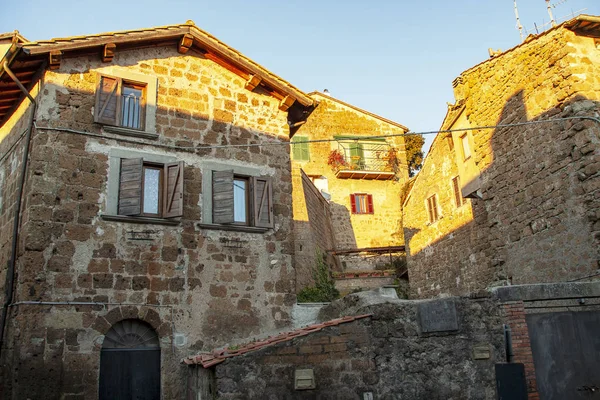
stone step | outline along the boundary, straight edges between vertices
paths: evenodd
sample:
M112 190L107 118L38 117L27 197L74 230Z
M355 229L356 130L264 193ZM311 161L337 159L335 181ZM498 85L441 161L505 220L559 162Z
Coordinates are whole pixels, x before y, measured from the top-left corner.
M341 278L334 278L335 282L335 287L339 290L342 295L349 293L358 289L367 290L393 285L396 278L395 276L367 276L365 277Z

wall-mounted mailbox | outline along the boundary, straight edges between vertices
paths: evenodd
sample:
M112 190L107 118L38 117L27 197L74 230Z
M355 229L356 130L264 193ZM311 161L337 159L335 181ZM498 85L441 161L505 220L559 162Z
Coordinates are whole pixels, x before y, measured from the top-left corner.
M295 390L300 390L315 389L316 386L313 369L296 369L295 372L294 386Z

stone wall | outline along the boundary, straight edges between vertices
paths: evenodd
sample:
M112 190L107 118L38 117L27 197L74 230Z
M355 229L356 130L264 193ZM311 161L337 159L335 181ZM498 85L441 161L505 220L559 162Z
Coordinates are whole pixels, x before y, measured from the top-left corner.
M503 362L502 316L499 309L491 299L470 300L457 298L437 301L437 305L455 305L458 330L427 332L421 322L429 313L423 306L431 303L390 300L386 303L360 308L360 313L373 313L372 317L326 328L319 332L255 352L229 359L215 367L217 395L221 399L294 399L307 398L330 399L363 399L366 393L371 393L373 399L496 399L494 362ZM294 390L294 373L296 369L313 369L317 388L309 390ZM348 304L355 300L365 292L347 299Z
M0 129L0 289L0 304L4 304L6 273L11 254L13 227L16 208L16 201L18 193L18 183L20 178L25 140L25 135L27 131L30 117L33 108L29 100L25 99L15 111L12 117L8 119ZM32 96L37 97L40 85L36 85L31 92Z
M473 156L467 161L461 153L458 132L453 135L453 151L441 134L436 140L411 192L404 211L404 223L409 251L409 273L413 295L423 297L444 293L461 294L480 290L490 285L506 282L518 283L552 282L582 278L596 271L599 264L598 214L600 209L598 198L598 124L592 121L572 120L524 126L468 131ZM451 108L444 124L444 128L463 128L582 116L597 116L599 111L600 68L594 38L581 36L561 26L464 72L454 83L457 105ZM450 181L456 174L461 177L463 187L468 184L478 185L480 199L472 200L457 210L453 202ZM430 224L427 215L426 198L437 192L442 219ZM471 180L473 169L479 174L478 181Z
M264 93L247 91L241 78L196 53L181 55L173 48L158 48L117 52L111 64L103 64L96 58L65 58L59 69L45 74L31 152L18 267L18 284L3 356L4 374L2 398L37 398L63 395L70 399L97 397L100 350L104 336L113 324L124 318L139 318L151 324L159 334L162 351L162 397L182 398L184 373L178 363L182 356L290 325L290 308L295 302L294 287L291 176L288 146L225 148L200 148L212 145L288 142L287 113L278 110L278 100ZM184 162L184 208L182 221L172 225L119 222L105 219L110 200L111 160L116 152L175 158ZM250 169L273 179L274 228L262 233L205 229L198 224L205 221L202 180L210 180L210 166L216 164ZM108 132L93 121L94 95L97 71L112 75L126 71L157 78L155 139L134 138ZM22 303L29 301L99 303L75 305L43 305ZM30 385L33 380L44 384Z

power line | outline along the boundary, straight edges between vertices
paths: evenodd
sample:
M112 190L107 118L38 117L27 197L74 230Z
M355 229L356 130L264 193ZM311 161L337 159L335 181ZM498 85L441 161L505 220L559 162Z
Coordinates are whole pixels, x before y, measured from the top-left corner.
M36 129L55 131L78 134L103 139L110 139L122 142L177 150L190 151L229 148L242 148L257 147L280 146L287 146L295 144L314 143L325 143L338 142L338 139L320 139L300 141L287 141L260 143L238 144L232 144L205 146L201 145L193 146L176 146L157 143L151 143L118 137L107 137L109 136L94 133L66 128L45 127L34 124ZM489 129L507 128L573 120L590 120L600 124L600 118L589 116L574 116L572 117L567 117L504 124L479 126L474 127L416 132L410 132L399 134L394 134L363 136L349 140L362 141L372 139L381 139L397 137L435 135L442 133L447 133Z

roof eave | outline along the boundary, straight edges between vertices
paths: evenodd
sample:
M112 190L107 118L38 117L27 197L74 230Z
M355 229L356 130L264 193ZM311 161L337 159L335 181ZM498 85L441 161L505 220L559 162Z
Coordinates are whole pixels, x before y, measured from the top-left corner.
M236 50L228 46L208 33L191 24L160 27L136 31L125 31L95 35L53 39L53 43L41 42L32 42L21 45L24 53L29 56L41 55L54 51L72 51L101 46L108 43L123 44L131 44L181 38L184 35L192 35L195 46L206 50L232 64L249 75L254 75L260 78L262 82L284 96L290 96L303 106L312 106L315 102L310 96L260 65L254 62Z

